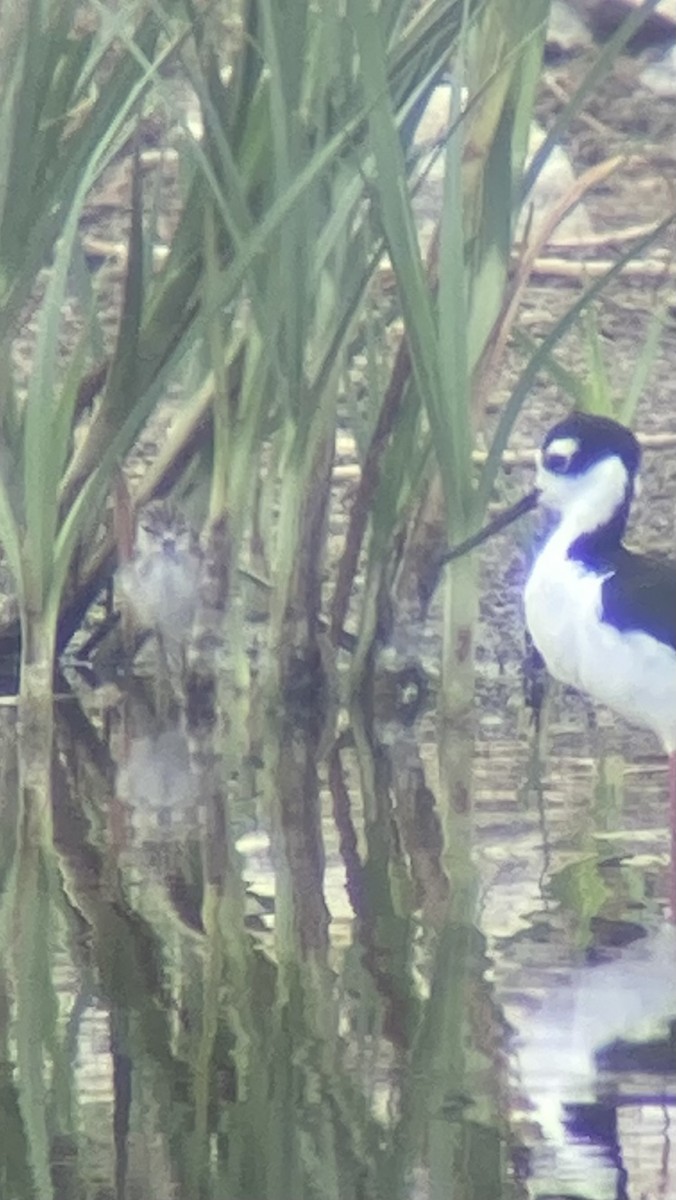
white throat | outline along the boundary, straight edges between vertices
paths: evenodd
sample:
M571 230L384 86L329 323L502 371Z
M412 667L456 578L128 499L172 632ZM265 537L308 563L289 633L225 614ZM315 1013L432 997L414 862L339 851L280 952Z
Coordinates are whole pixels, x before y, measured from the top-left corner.
M539 502L546 508L560 515L561 519L554 535L557 541L565 541L568 546L582 535L591 533L609 523L624 502L629 482L629 475L623 462L617 455L600 460L580 476L558 475L546 469L540 460L537 467L536 486L540 492Z

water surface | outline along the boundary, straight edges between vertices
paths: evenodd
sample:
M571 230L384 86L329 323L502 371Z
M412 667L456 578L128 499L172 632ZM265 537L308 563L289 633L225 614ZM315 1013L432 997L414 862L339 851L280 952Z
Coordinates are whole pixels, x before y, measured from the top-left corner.
M234 703L225 728L188 734L181 710L156 703L152 688L134 685L112 704L99 692L56 705L52 756L43 760L34 732L28 761L12 706L0 710L3 742L1 973L0 1193L5 1197L119 1197L269 1200L468 1197L472 1198L676 1196L670 1125L676 1097L676 949L667 911L666 769L651 741L601 717L595 725L581 700L555 694L539 740L524 710L519 672L481 674L477 721L439 736L431 713L407 727L394 720L370 724L356 710L333 737Z

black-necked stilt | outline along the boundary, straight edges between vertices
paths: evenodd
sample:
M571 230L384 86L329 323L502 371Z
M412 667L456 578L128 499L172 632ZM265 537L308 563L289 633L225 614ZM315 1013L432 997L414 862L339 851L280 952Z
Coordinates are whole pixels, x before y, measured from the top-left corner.
M574 412L550 429L538 454L535 490L496 522L499 527L539 503L559 518L534 561L524 591L526 623L551 675L604 703L631 722L651 729L661 741L669 760L670 825L672 848L672 908L676 908L676 563L629 551L623 544L630 508L637 489L641 447L630 430L610 419ZM480 534L444 556L446 560L477 544L496 528L495 521Z
M184 645L191 629L197 607L201 557L198 537L181 512L168 501L155 501L145 506L140 515L131 559L118 569L117 582L121 593L131 608L139 625L156 631L166 652L175 657Z

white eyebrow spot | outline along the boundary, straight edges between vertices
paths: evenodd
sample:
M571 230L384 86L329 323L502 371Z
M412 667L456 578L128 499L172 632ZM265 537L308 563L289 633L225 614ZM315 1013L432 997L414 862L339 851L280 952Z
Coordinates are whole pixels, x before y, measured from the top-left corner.
M565 460L570 460L579 449L580 445L579 439L572 437L556 438L547 446L544 456L545 462L550 456L555 457L559 457Z

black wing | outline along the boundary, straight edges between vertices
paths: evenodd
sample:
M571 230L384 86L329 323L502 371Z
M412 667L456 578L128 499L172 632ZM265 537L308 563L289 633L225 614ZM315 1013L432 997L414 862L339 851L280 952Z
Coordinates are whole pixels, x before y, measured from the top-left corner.
M614 568L614 573L603 582L601 594L602 600L602 619L622 631L644 631L662 643L676 650L676 563L633 553L622 547L609 557L608 567Z

